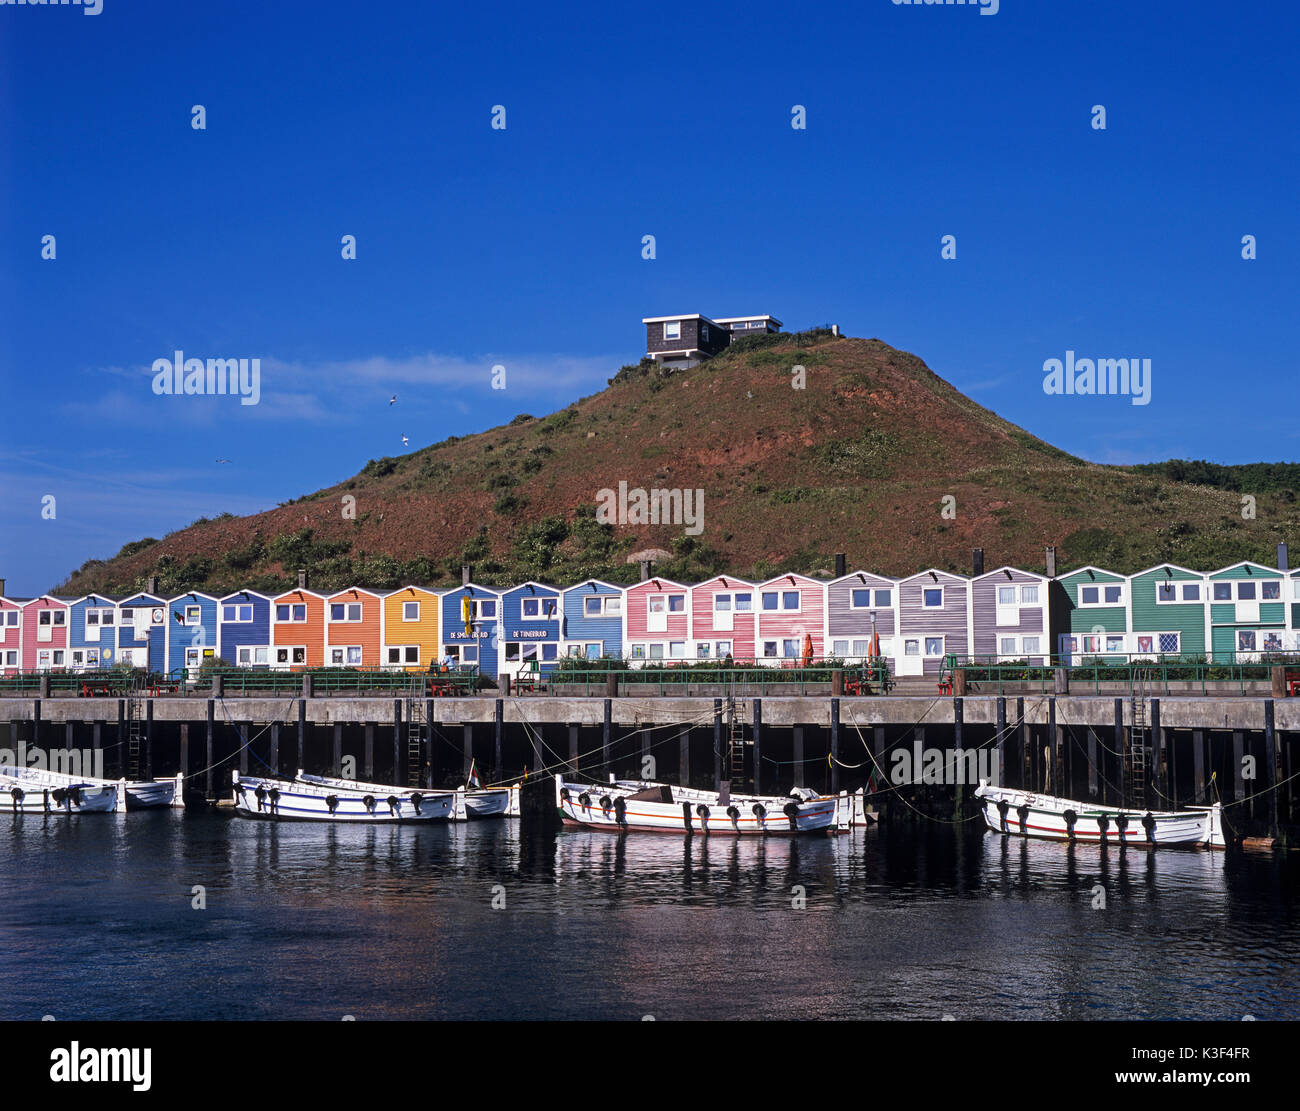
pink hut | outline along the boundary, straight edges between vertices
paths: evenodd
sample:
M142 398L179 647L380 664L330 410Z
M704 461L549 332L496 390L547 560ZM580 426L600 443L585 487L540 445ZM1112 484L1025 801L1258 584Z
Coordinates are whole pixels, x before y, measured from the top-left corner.
M700 660L732 658L736 662L752 660L755 656L756 611L754 584L731 576L719 575L690 589L690 626L695 658Z
M664 579L656 578L643 581L627 589L624 610L624 627L623 642L629 659L636 663L648 661L684 660L688 658L687 644L690 633L690 589L685 585Z
M43 595L23 605L22 626L22 665L24 671L65 669L68 665L68 643L69 603L49 595Z
M758 588L756 655L759 662L775 665L795 666L803 659L819 660L824 656L824 636L826 588L823 582L795 574L785 574L761 584Z

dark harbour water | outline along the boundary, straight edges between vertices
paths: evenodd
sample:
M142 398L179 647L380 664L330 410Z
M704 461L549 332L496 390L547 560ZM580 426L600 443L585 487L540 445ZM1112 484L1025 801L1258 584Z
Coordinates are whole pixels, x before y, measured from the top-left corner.
M212 815L161 812L51 820L0 818L0 1019L116 1019L616 1019L1023 1019L1282 1019L1300 1014L1297 864L1266 856L1188 852L1112 852L1008 840L942 827L876 829L836 838L764 841L538 832L515 822L387 829L263 824ZM206 910L191 909L193 884L206 887ZM806 892L806 907L792 907L796 885ZM1107 906L1092 906L1099 883Z

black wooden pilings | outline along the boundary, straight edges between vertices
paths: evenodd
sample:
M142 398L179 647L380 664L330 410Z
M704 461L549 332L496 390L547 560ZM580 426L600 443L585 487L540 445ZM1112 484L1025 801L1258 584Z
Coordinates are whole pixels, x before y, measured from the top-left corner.
M545 755L543 751L541 731L546 726L536 722L528 732L531 744L533 756L533 774L540 774L546 765Z
M1264 701L1264 750L1265 786L1267 790L1268 808L1269 836L1276 838L1280 832L1279 822L1278 785L1277 763L1278 759L1278 737L1275 727L1275 701L1271 698Z
M331 773L336 776L342 776L342 751L343 723L336 721L333 726L331 765Z
M688 725L677 738L677 782L686 787L691 786L691 729Z
M960 821L962 804L962 785L966 780L966 759L962 752L962 729L966 722L966 698L962 697L952 699L952 744L953 766L952 810L953 818Z
M116 744L115 749L119 762L127 749L127 735L125 722L126 714L126 699L119 699L117 703L117 726L115 734Z
M502 752L503 736L504 699L496 699L494 717L494 759L493 782L500 783L504 778Z
M280 724L277 720L271 724L270 733L271 737L270 764L273 775L277 776L281 775L280 766ZM366 778L371 780L372 776L368 768ZM373 742L368 730L368 741ZM368 748L372 747L368 743Z
M792 728L792 785L802 785L802 778L804 762L805 746L804 726L796 723ZM832 730L834 727L835 707L836 699L832 698ZM834 763L832 759L832 775Z
M146 704L146 715L144 735L144 755L143 760L147 773L147 778L152 776L153 754L154 699L150 698ZM119 754L119 763L125 759L125 748Z
M374 744L375 722L366 721L364 731L364 747L363 751L364 775L365 780L374 782ZM276 729L273 725L273 743L278 744Z
M1017 725L1020 785L1022 790L1033 790L1033 785L1029 761L1030 749L1028 726L1025 720L1023 697L1016 697L1016 719Z
M433 739L434 705L433 698L425 698L425 710L423 735L421 739L420 762L422 773L420 782L424 789L431 789L434 784L433 751Z
M91 774L97 776L101 774L102 759L99 754L103 751L102 732L102 722L96 719L92 724L92 736L91 747L92 751L91 766Z
M1061 763L1061 744L1057 722L1056 707L1056 698L1053 696L1048 698L1048 744L1050 748L1052 766L1048 770L1052 787L1052 793L1060 797L1065 796L1062 787L1063 778Z
M648 761L652 756L653 727L647 725L641 729L641 763L638 772L638 776L653 779L658 778L657 774L647 776L648 766Z
M993 769L994 785L999 786L1003 785L1005 772L1005 739L1007 723L1007 707L1006 698L1003 694L996 699L996 722L995 763Z
M393 700L393 777L391 782L397 783L402 765L401 755L402 751L402 727L403 723L402 702L399 698Z
M580 727L578 723L569 723L568 727L569 749L569 773L574 774L578 773L580 756L579 747Z
M722 722L722 698L714 698L714 707L713 737L714 759L714 791L720 791L722 779L722 745L723 741Z
M1245 794L1242 775L1244 754L1244 734L1235 730L1232 734L1233 754L1232 781L1233 801L1240 801ZM1252 799L1250 806L1250 816L1253 817L1254 804Z
M1099 791L1098 744L1095 729L1091 725L1087 727L1087 735L1086 746L1088 766L1088 789L1090 798L1097 798Z
M205 770L204 774L205 792L205 798L211 800L215 798L214 785L215 703L214 699L208 699L206 703L205 742ZM152 701L149 707L150 723L152 716Z
M840 789L840 765L841 701L838 697L831 700L830 737L831 765L831 794L837 794ZM802 759L802 735L800 735L800 748L796 759Z
M611 698L605 698L603 702L602 743L602 778L607 777L610 771L610 758L612 731L612 702Z
M33 701L33 747L41 747L41 729L42 721L41 717L42 703L42 699L38 698Z
M295 776L300 769L305 769L305 750L307 725L306 716L307 702L305 698L300 698L298 702L297 743L297 761L295 767Z
M762 700L758 698L752 700L753 715L753 791L755 795L761 794L760 780L761 776L761 747L762 725Z
M179 727L179 754L180 770L184 778L184 782L188 784L190 773L189 742L189 722L182 722Z
M1205 779L1205 734L1203 730L1193 730L1192 734L1193 756L1193 779L1194 803L1199 804L1206 802Z
M1165 776L1164 772L1166 741L1161 724L1160 698L1152 696L1149 701L1150 714L1151 743L1149 747L1150 759L1149 775L1154 789L1155 799L1151 800L1153 805L1162 806L1165 798Z
M1122 807L1126 805L1128 788L1127 779L1127 762L1125 758L1125 734L1123 716L1123 700L1117 697L1113 701L1114 725L1114 750L1118 754L1117 777L1117 784L1120 797L1116 804Z
M467 783L474 757L474 725L470 722L463 722L462 727L463 773L463 778Z

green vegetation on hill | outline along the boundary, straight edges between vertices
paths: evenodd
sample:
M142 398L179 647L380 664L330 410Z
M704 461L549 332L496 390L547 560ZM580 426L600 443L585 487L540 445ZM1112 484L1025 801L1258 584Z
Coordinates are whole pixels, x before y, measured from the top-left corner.
M314 589L455 585L466 562L485 586L537 579L568 583L595 576L623 584L638 577L635 551L663 549L655 574L689 582L723 571L756 581L787 572L830 574L836 552L845 552L849 565L901 576L929 567L967 573L971 548L983 547L987 564L1042 568L1044 545L1056 545L1060 567L1092 563L1131 573L1165 560L1204 570L1247 558L1270 563L1277 541L1300 536L1299 464L1228 466L1178 460L1132 467L1101 466L1073 457L999 417L956 390L916 357L879 341L836 337L818 327L805 332L746 336L716 358L684 370L668 370L647 359L621 368L602 391L540 418L523 412L501 427L457 437L402 455L371 460L353 477L244 519L225 514L167 535L126 544L112 560L90 560L57 589L64 592L132 592L157 575L161 592L288 589L306 566ZM634 487L703 491L703 533L688 536L683 524L603 524L595 516L600 490ZM1242 517L1241 493L1256 497L1254 519ZM804 366L804 389L793 388L795 366Z

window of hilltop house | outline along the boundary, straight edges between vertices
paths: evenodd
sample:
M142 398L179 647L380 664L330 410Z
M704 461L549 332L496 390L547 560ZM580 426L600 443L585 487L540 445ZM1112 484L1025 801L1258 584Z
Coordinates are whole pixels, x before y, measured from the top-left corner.
M1015 655L1017 650L1017 641L1015 637L1002 637L999 642L999 651L1001 655L1008 656Z
M668 598L668 609L670 613L680 613L684 612L685 602L685 595L670 595Z
M1183 602L1199 602L1201 598L1201 586L1197 583L1184 583L1181 589Z
M734 595L734 604L735 612L752 612L752 594L748 593L738 593Z
M865 638L860 639L854 639L852 642L852 652L855 657L864 658L869 655L870 645L870 640ZM845 655L844 651L836 654Z
M664 658L664 645L658 643L649 645L650 651L649 655L652 660Z
M403 601L402 618L403 622L418 622L420 619L420 603L417 601Z
M836 639L832 641L832 655L843 659L849 655L849 641L846 639Z
M584 598L584 617L596 618L602 616L602 599L598 596Z
M1164 633L1158 634L1158 648L1160 653L1165 654L1178 654L1180 651L1180 634L1176 632L1172 633Z
M904 655L909 656L920 656L920 641L917 639L905 639L904 644Z
M701 342L708 342L709 336L709 329L707 324L702 324L700 327L700 338Z
M663 325L663 337L665 341L674 340L680 340L681 336L681 321L675 321L673 322L665 322Z
M778 642L774 640L763 641L763 656L766 658L777 658L777 652Z
M796 657L798 653L797 642L795 639L783 639L782 644L782 653L784 658L791 659Z
M1170 582L1162 582L1157 584L1156 592L1157 602L1168 603L1177 601L1177 584Z
M1082 606L1099 604L1100 600L1100 589L1096 586L1081 586L1079 594L1079 604Z
M732 595L719 593L714 595L714 611L719 613L732 611Z
M1256 583L1252 582L1242 581L1238 583L1238 600L1256 600Z
M4 624L9 627L16 627L19 622L19 612L16 610L7 610L4 615ZM1300 597L1300 581L1297 581L1297 596Z
M637 643L630 646L630 658L638 660L642 660L646 658L645 648L644 644Z
M1261 599L1267 601L1273 601L1280 600L1281 596L1281 582L1277 580L1270 580L1261 582Z
M944 588L940 587L934 587L923 589L923 608L943 608L943 596Z
M589 642L585 644L586 658L592 660L601 658L603 654L603 642Z
M1233 590L1231 582L1217 582L1212 584L1212 597L1214 601L1232 601L1233 597Z

